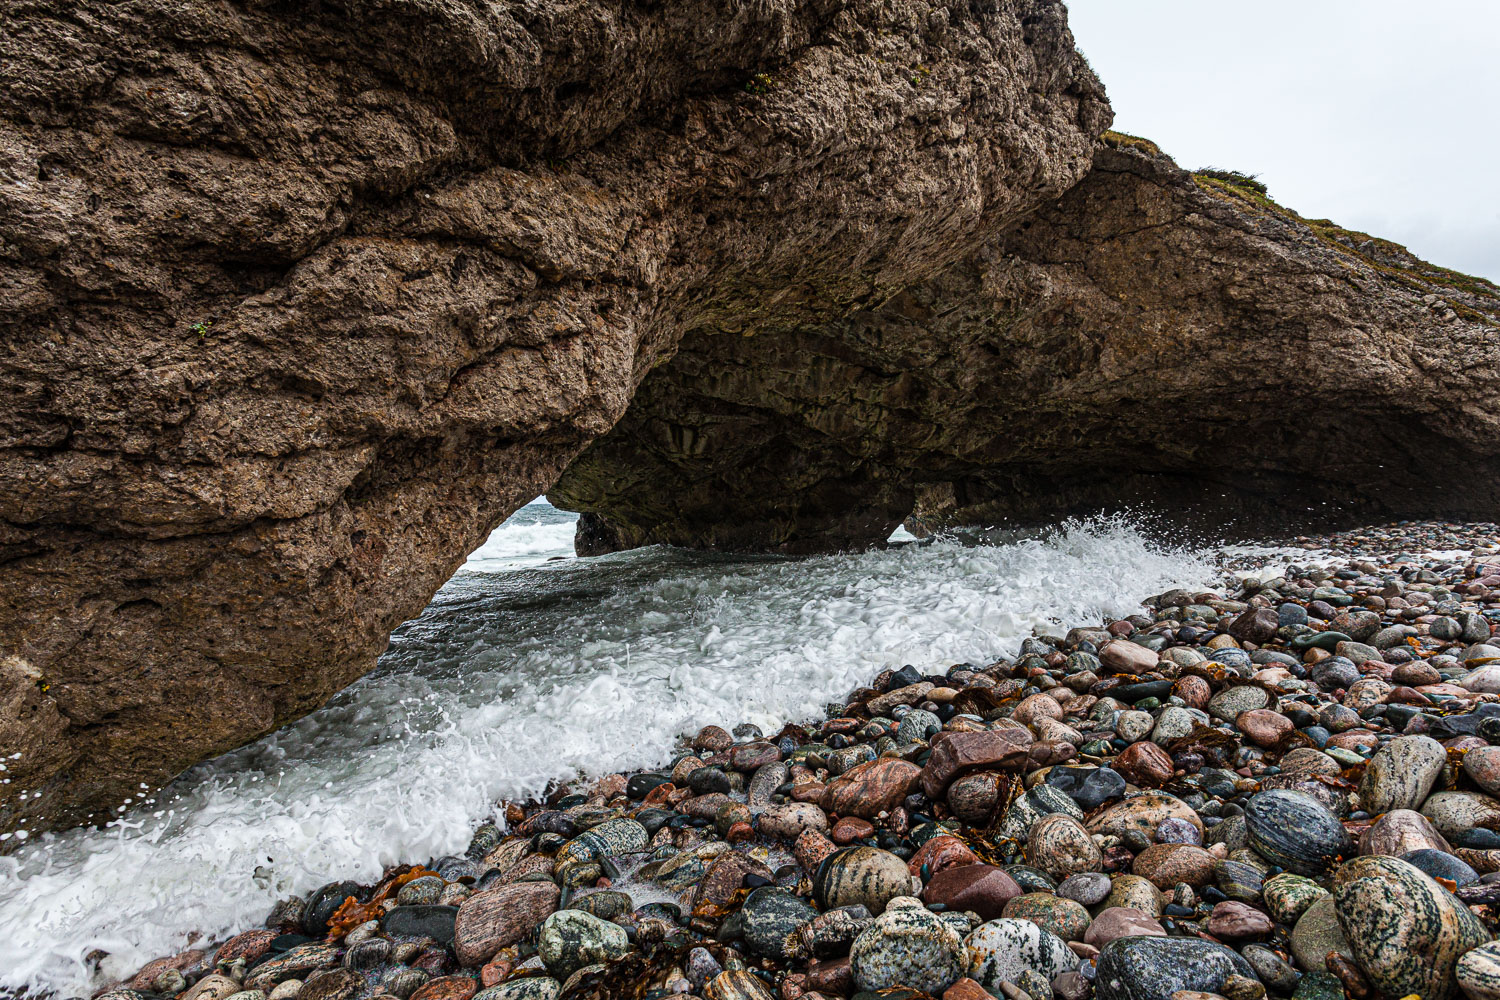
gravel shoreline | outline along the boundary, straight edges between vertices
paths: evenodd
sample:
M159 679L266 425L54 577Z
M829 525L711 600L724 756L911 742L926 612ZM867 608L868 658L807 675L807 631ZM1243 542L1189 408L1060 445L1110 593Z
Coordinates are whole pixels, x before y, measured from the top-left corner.
M278 904L262 927L155 961L96 995L115 1000L364 1000L550 1000L556 996L792 1000L857 996L959 1000L1177 1000L1391 996L1500 998L1500 743L1500 526L1409 522L1280 542L1310 552L1281 578L1243 577L1266 560L1226 555L1227 583L1217 592L1170 591L1146 601L1140 614L1026 640L1018 657L926 675L911 667L885 672L828 709L827 719L765 735L753 726L704 727L660 771L617 774L555 792L546 803L504 804L462 854L391 869L373 886L341 881Z

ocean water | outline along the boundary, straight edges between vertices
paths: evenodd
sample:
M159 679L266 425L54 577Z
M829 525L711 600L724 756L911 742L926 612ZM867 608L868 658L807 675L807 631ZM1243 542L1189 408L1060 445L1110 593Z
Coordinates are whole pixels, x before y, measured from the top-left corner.
M385 865L459 852L499 799L532 796L554 781L665 762L676 737L707 723L755 722L767 730L810 717L883 668L910 664L933 669L1010 654L1029 633L1131 613L1140 598L1172 586L1205 585L1219 575L1209 553L1158 545L1123 520L1069 524L1044 536L1004 536L990 545L944 541L814 558L731 557L655 547L590 559L572 558L573 517L537 501L499 527L417 619L400 628L376 670L320 710L256 743L199 766L110 828L39 836L0 863L0 987L45 987L73 996L196 941L260 925L275 899L341 877L372 880Z

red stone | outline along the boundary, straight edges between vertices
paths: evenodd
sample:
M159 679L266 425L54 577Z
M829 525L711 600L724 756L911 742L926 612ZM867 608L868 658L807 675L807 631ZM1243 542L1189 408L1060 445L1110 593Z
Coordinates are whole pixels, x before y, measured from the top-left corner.
M874 826L866 820L858 817L850 816L845 816L838 821L832 829L831 836L834 843L843 846L867 839L874 834Z
M1160 746L1148 741L1141 741L1129 745L1115 760L1113 766L1126 780L1144 788L1160 788L1170 781L1174 773L1174 765L1169 755Z
M939 800L948 784L962 774L981 769L1001 769L1023 764L1034 738L1028 730L1018 727L985 732L941 732L933 738L930 758L920 773L921 786L929 798Z
M882 758L857 765L833 780L826 787L821 804L825 812L842 816L849 815L871 818L895 808L915 788L920 775L926 772L909 762L892 758Z
M853 994L854 990L854 982L849 957L843 957L826 961L813 962L808 966L806 984L809 989L836 996Z
M471 977L463 975L452 975L432 979L417 988L411 995L409 1000L468 1000L476 993L478 985Z
M942 1000L994 1000L993 996L978 983L970 978L964 977L953 983L942 995Z
M1133 936L1166 936L1166 931L1160 922L1138 909L1127 907L1108 907L1097 915L1084 934L1084 943L1100 948L1116 939Z
M1001 917L1006 903L1023 893L1019 884L1001 869L988 865L978 864L946 869L934 875L923 890L922 900L929 904L943 904L947 909L960 912L973 910L985 921Z
M453 949L461 964L467 967L476 967L485 963L501 948L519 941L534 929L557 908L560 888L555 882L532 882L516 883L477 893L469 898L460 906L455 922Z
M214 966L222 962L230 962L237 958L244 958L247 964L252 964L269 950L270 943L281 933L276 930L263 929L244 932L229 939L214 953Z
M930 875L952 868L978 864L979 860L964 842L953 836L945 834L933 837L926 841L909 861L908 869L912 875L919 875L923 866L927 866Z

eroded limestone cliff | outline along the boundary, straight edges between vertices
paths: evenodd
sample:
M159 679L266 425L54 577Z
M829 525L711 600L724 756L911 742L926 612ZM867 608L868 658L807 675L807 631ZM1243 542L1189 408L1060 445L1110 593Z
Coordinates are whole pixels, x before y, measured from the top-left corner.
M769 0L674 4L479 0L88 0L0 2L0 515L0 740L11 780L0 788L0 830L97 820L196 761L250 740L311 709L370 668L394 625L413 615L496 523L554 482L576 455L620 419L640 383L680 342L764 345L815 328L836 345L851 311L884 310L1082 179L1110 112L1054 0L953 4L929 0ZM599 497L623 518L627 489Z
M1287 525L1429 515L1492 519L1500 509L1500 288L1420 262L1396 245L1301 217L1269 200L1254 181L1231 174L1188 174L1146 141L1111 133L1086 179L948 270L836 322L813 327L693 332L643 384L624 420L580 456L549 495L555 503L581 511L580 552L653 543L808 551L881 542L916 506L916 531L955 524L1039 521L1121 507L1145 508L1224 533Z

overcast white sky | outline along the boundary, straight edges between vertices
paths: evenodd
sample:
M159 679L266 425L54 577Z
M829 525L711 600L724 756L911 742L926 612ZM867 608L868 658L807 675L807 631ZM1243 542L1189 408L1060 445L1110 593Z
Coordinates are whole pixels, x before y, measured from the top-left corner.
M1230 4L1220 0L1067 0L1076 41L1106 85L1116 114L1115 128L1152 139L1186 168L1217 166L1260 175L1275 199L1309 218L1324 218L1404 244L1419 256L1438 264L1500 281L1500 0L1257 0Z

